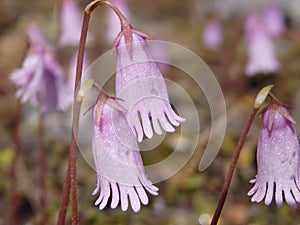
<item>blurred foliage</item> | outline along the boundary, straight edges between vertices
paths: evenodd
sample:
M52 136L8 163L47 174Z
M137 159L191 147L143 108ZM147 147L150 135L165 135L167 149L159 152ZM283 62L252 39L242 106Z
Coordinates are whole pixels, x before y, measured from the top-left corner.
M268 84L274 84L273 92L281 101L294 107L293 114L296 120L300 121L300 32L296 21L286 12L288 29L283 37L276 40L277 51L281 66L279 73L269 75L261 74L249 79L243 74L247 57L243 38L236 39L244 15L235 12L221 18L225 36L224 44L218 52L206 51L200 43L204 26L209 19L219 15L212 10L210 1L181 1L167 0L163 1L129 0L129 7L132 13L133 25L147 33L161 39L177 43L189 48L203 59L213 71L222 86L227 105L228 119L226 136L218 156L207 170L200 173L197 169L204 145L197 148L192 159L173 177L158 184L161 194L157 197L150 197L150 205L142 208L140 213L122 212L119 207L115 210L107 209L100 211L94 205L95 197L91 196L96 180L95 172L80 155L78 167L78 189L79 211L81 224L111 224L118 225L129 224L133 225L148 224L173 225L197 225L201 217L201 224L206 225L209 219L202 219L213 215L234 148L258 90ZM26 53L27 45L25 31L26 26L33 21L39 24L48 37L50 42L55 46L59 32L59 1L4 0L0 2L0 69L1 73L0 96L0 225L10 224L10 181L9 168L13 155L13 127L16 116L16 108L15 89L9 80L9 75L14 68L19 68ZM261 118L257 118L250 132L240 158L219 225L265 225L300 224L299 209L295 211L284 205L282 209L277 209L273 203L269 208L262 204L252 204L247 194L251 186L248 181L253 178L256 172L255 155ZM37 114L28 104L22 110L21 135L21 154L17 165L18 189L20 198L19 213L21 224L37 224L37 201L35 196L38 192L37 183ZM55 113L48 118L46 146L48 157L47 190L47 204L49 224L55 224L57 216L67 163L69 138L70 114ZM106 22L104 9L98 9L91 20L91 31L95 37L86 49L91 61L110 48L111 44L105 43ZM209 129L209 109L204 96L194 89L190 80L181 75L179 71L170 68L164 75L185 87L196 102L199 112L205 125L204 130ZM145 163L149 164L159 161L172 153L172 149L166 140L156 151L142 153ZM67 72L69 60L74 49L57 50L57 56ZM82 7L90 1L81 1ZM71 224L69 216L66 224Z

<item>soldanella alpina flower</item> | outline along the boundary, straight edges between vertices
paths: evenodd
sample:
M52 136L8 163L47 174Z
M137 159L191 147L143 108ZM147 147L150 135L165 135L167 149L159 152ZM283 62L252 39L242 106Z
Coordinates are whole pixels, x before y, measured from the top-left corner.
M97 174L97 184L93 194L94 195L100 192L100 194L95 203L95 205L99 205L99 209L102 210L108 203L109 199L111 199L111 208L116 208L120 203L122 211L126 211L129 205L128 200L129 199L133 211L138 212L141 207L141 203L146 206L149 200L146 191L153 195L158 195L158 188L153 185L146 175L143 167L143 163L135 136L129 127L125 117L124 112L120 110L112 104L107 103L99 98L93 110L94 128L93 140L92 144L94 160ZM115 102L111 99L108 99L108 101Z
M281 11L279 7L275 4L270 4L266 9L263 14L263 18L266 28L271 36L279 36L284 32L286 28L285 25L284 16Z
M146 35L133 29L130 26L123 29L120 34L116 43L117 60L116 81L116 95L123 100L121 103L128 111L127 118L130 128L135 132L139 142L143 140L143 134L150 139L153 135L153 129L158 135L162 134L162 129L168 132L174 132L175 130L174 126L178 126L185 120L177 115L170 105L169 99L165 82L156 62L152 59L150 51L147 46L146 39Z
M220 23L216 20L211 20L206 26L204 30L203 37L203 44L207 49L212 50L217 50L220 46L222 44L223 38L223 34Z
M29 101L33 106L37 108L43 113L55 110L65 110L71 103L66 96L66 83L64 79L64 74L62 69L58 62L55 59L50 47L47 43L46 39L36 26L31 26L28 30L28 34L30 42L30 46L26 57L21 68L13 71L10 78L17 87L18 88L16 96L20 98L22 103Z
M247 17L245 24L245 36L247 44L248 52L248 62L246 66L246 75L253 76L258 73L272 73L277 71L279 67L279 64L276 58L275 52L272 40L272 37L267 28L267 27L262 18L259 14L253 13Z
M61 28L59 40L59 45L62 46L77 46L79 42L81 28L82 18L79 7L78 6L74 0L63 0L62 3L60 17L60 22Z
M291 117L289 112L286 107L277 102L270 101L272 102L262 111L262 126L258 143L257 152L257 176L250 183L254 183L254 187L248 192L248 195L253 195L251 199L252 202L260 202L264 199L266 205L270 205L274 198L278 207L282 207L284 199L290 207L294 208L298 207L296 203L300 203L300 180L299 173L300 169L299 152L299 146L298 139L294 125L294 121Z

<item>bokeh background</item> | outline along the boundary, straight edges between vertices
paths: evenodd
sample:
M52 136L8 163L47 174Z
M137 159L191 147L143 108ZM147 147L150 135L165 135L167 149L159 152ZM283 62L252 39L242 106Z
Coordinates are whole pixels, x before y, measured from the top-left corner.
M172 67L163 67L164 75L187 89L198 108L201 122L201 131L197 148L191 160L174 177L157 184L160 190L158 197L151 197L149 206L143 207L139 213L123 212L119 208L112 210L108 208L100 212L94 205L95 197L91 195L96 181L95 172L79 153L78 166L78 199L80 220L81 224L143 224L184 225L208 224L218 201L223 182L236 144L257 92L267 84L274 84L273 93L281 101L292 106L292 114L296 121L300 122L300 21L299 0L279 1L209 0L205 1L195 0L180 1L176 0L153 1L141 0L127 0L131 21L134 27L158 39L177 43L190 49L202 58L211 69L221 85L226 102L228 117L226 134L219 154L208 169L200 173L198 169L199 160L206 143L209 130L210 112L204 96L199 90L194 90L192 81ZM11 208L13 204L11 196L11 165L14 158L14 126L18 117L18 103L15 97L16 89L9 79L10 72L21 66L27 51L26 27L35 22L45 34L54 49L56 57L63 67L67 78L69 62L76 47L60 48L57 43L60 32L60 1L2 0L0 4L0 69L1 73L0 92L0 225L11 225ZM268 207L263 204L252 204L247 194L251 187L250 181L256 174L255 155L260 126L260 117L257 117L251 129L239 160L229 194L219 224L224 225L267 225L300 224L300 209L292 210L285 204L282 209L277 209L274 203ZM247 14L254 10L263 10L269 3L277 3L284 15L286 30L280 37L276 37L273 41L277 58L281 66L276 72L269 74L261 74L251 77L245 76L245 68L247 61L247 45L243 33L243 25ZM14 186L19 196L18 213L20 224L38 224L38 158L38 114L30 104L24 104L20 116L20 149L17 162L17 182ZM56 224L62 189L66 173L70 133L71 115L70 111L46 114L45 140L47 153L47 170L46 187L48 224ZM114 41L108 41L108 7L101 7L94 12L91 20L90 33L91 37L86 51L90 62L112 47ZM202 40L205 25L213 19L219 21L223 32L222 44L214 51L206 49ZM166 140L157 151L142 153L143 158L146 165L167 157L172 151L172 145ZM77 1L82 10L90 1ZM70 213L65 224L71 224ZM295 128L300 131L298 123Z

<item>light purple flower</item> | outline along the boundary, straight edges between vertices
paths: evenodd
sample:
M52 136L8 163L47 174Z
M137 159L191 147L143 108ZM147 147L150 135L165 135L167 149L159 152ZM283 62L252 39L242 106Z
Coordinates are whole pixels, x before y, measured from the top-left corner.
M117 44L117 60L116 83L116 96L124 100L120 102L128 111L127 118L130 128L135 132L139 142L141 142L143 138L143 133L145 133L146 137L151 138L153 135L152 125L155 132L160 135L162 132L161 126L167 132L175 132L175 128L171 125L178 126L185 120L175 113L170 104L167 91L166 85L162 75L156 63L151 56L144 37L141 34L131 30L132 39L127 46L124 33L120 36L120 40ZM142 118L140 123L139 115Z
M12 81L18 88L16 96L20 98L22 103L29 101L33 106L38 108L43 113L55 110L65 110L70 104L66 97L66 91L63 71L61 67L54 57L51 51L51 47L47 45L46 40L41 32L34 25L28 29L28 33L30 41L30 47L26 57L21 68L13 71L10 78Z
M63 0L62 3L60 18L61 31L59 39L59 45L62 46L77 46L79 42L80 38L80 34L82 21L82 17L78 6L74 0Z
M100 210L104 209L111 196L111 208L116 208L120 203L122 211L126 211L128 207L128 196L132 208L134 212L138 212L141 207L141 203L146 206L149 201L146 191L153 195L157 195L158 190L147 177L144 171L142 159L140 153L136 139L129 127L125 117L124 112L118 110L106 103L104 107L98 102L94 108L93 116L94 120L93 148L93 152L97 175L97 186L92 195L94 195L100 192L99 196L94 205L99 205ZM103 107L103 112L101 112Z
M262 126L257 149L257 165L258 169L256 178L250 181L254 186L248 193L248 195L253 195L251 199L252 202L261 202L265 197L265 204L270 205L274 197L277 207L282 207L284 199L290 207L295 208L297 207L296 202L300 203L299 157L299 148L298 139L295 128L293 124L293 120L285 107L281 105L271 103L262 113Z
M108 43L110 43L114 42L116 37L119 33L121 29L119 18L117 16L114 12L113 10L109 9L108 14L108 24L107 29L108 27L106 38ZM112 0L111 2L119 8L119 9L126 18L130 19L130 12L128 8L127 1L128 0Z
M247 44L248 52L248 62L246 66L246 76L253 76L258 73L262 72L265 73L270 73L275 72L279 69L279 64L276 58L274 48L271 37L267 29L260 16L256 14L252 14L248 16L245 25L245 35Z
M266 28L271 36L279 36L284 32L286 28L285 26L284 17L279 7L275 4L272 4L268 6L263 14L263 18Z
M217 50L221 45L223 41L223 33L220 24L217 20L211 20L206 26L204 30L203 37L203 44L207 49L212 50Z

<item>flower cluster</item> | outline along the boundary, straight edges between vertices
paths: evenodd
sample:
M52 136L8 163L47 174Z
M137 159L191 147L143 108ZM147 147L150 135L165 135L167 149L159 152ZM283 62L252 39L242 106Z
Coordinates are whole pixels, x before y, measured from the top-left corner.
M133 29L129 23L122 24L122 30L117 37L115 45L117 54L116 77L116 97L121 100L110 100L110 104L104 103L98 99L97 103L94 109L94 126L93 149L94 159L97 172L97 186L93 194L100 192L99 196L95 203L101 211L107 204L109 197L112 196L111 208L115 208L120 201L122 211L127 210L129 197L132 208L135 212L140 210L141 203L145 205L149 203L145 190L153 195L157 195L158 188L152 185L145 174L141 157L137 142L142 142L144 134L147 138L153 137L153 132L152 127L157 134L162 134L163 130L174 133L175 129L173 126L178 126L185 120L177 115L170 105L166 85L162 75L156 63L152 58L146 42L147 35Z

